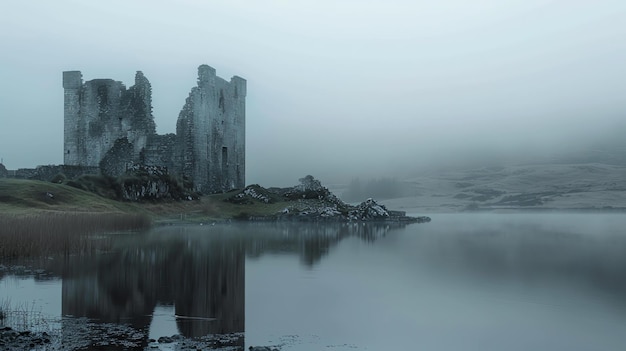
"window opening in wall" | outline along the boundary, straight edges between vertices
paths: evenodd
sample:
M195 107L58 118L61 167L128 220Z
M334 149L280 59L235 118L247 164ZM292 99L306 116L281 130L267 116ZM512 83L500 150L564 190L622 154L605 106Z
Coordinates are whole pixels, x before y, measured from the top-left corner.
M226 172L228 164L228 152L227 147L222 147L222 168L223 172Z
M224 99L223 90L220 90L219 104L218 107L223 111L221 112L225 112Z

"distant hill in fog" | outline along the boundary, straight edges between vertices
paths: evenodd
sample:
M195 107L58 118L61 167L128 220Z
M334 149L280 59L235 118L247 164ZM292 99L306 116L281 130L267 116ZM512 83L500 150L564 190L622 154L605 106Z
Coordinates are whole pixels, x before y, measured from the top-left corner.
M472 210L535 209L577 209L626 210L626 165L621 164L591 163L556 163L502 167L491 167L449 171L421 176L405 180L408 190L404 197L383 201L386 205L411 212L443 212Z
M599 210L626 211L626 141L616 128L614 134L586 146L557 153L546 150L544 157L539 157L532 162L524 164L514 164L512 159L510 164L493 166L464 166L443 170L433 170L402 180L403 196L382 201L388 206L410 212L440 212L486 210L552 210L575 210L580 209Z

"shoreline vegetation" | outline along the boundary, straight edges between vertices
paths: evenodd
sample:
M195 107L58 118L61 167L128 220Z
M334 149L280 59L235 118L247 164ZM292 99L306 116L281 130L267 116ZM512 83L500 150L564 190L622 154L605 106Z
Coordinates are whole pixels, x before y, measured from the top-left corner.
M200 224L227 221L324 221L329 222L352 221L392 221L406 223L431 221L428 217L408 217L404 212L388 210L370 198L357 206L347 205L311 176L300 179L300 185L287 188L265 188L255 185L221 194L208 195L189 200L164 199L138 202L112 200L93 192L62 184L34 180L0 179L0 258L44 257L50 254L69 254L100 249L91 237L101 232L142 231L153 225L196 223Z
M24 257L43 257L54 254L68 254L92 251L101 247L101 243L92 240L91 235L105 232L135 231L149 228L151 223L148 217L140 214L84 212L41 212L29 214L0 214L0 258L14 259Z
M34 180L0 179L0 259L8 259L45 257L49 255L70 254L95 250L101 243L92 239L93 235L104 232L133 231L149 228L152 221L150 215L139 207L128 203L118 202L81 190L69 186Z

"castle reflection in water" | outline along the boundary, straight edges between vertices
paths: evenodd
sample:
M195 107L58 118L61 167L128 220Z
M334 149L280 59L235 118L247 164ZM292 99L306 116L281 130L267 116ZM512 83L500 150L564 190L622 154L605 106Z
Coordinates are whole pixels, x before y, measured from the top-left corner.
M229 346L244 347L245 312L245 257L258 257L265 254L286 255L298 254L303 265L314 265L327 253L329 248L344 238L354 236L370 241L384 235L394 227L387 224L344 223L340 224L288 223L256 223L252 224L229 224L210 226L170 226L158 227L147 233L130 235L116 235L112 241L114 248L110 252L66 257L62 270L62 312L64 316L85 317L97 324L127 324L142 335L138 347L142 348L148 345L148 333L153 317L153 311L157 305L173 305L175 309L177 332L187 338L200 338L209 335L238 333ZM103 337L97 333L87 337L95 339Z

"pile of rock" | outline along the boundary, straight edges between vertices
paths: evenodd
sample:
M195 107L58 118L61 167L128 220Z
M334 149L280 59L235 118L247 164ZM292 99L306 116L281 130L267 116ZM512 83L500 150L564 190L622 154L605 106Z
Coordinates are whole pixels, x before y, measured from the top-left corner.
M27 331L18 331L14 330L10 327L0 327L0 349L5 350L5 349L12 350L27 350L51 343L51 337L47 332L38 333Z
M401 211L390 211L383 205L370 198L358 205L354 206L344 203L312 176L308 175L300 180L300 184L290 188L264 188L256 184L249 186L225 200L232 203L245 205L246 204L262 203L267 204L285 202L286 206L278 213L252 217L248 216L240 219L273 221L275 220L298 221L326 221L333 222L366 221L378 222L383 221L406 222L427 222L431 219L427 217L410 217Z
M245 188L239 193L233 196L226 199L226 201L237 204L251 204L257 201L267 204L274 202L273 197L278 196L277 194L272 194L271 190L264 188L257 184L252 184L254 185L249 185Z
M354 220L359 220L363 221L368 220L382 220L386 219L390 217L389 213L384 205L381 205L371 198L370 198L360 204L353 210L349 211L348 215L349 219Z

